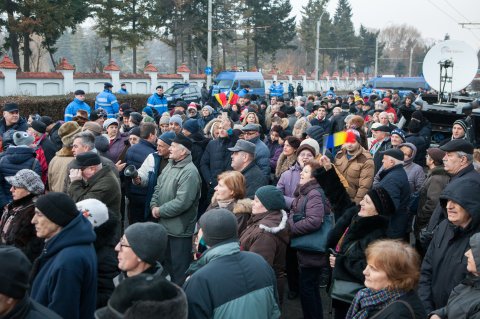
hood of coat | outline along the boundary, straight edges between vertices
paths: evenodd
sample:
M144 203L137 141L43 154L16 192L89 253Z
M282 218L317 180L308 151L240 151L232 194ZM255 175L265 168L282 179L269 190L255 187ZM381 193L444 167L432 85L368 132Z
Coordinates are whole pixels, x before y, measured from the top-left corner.
M440 196L440 203L445 210L448 200L450 200L457 203L466 210L468 214L472 217L472 221L466 229L477 229L480 225L480 202L477 197L480 192L480 185L476 181L468 179L460 178L451 181L444 189Z
M11 145L7 150L5 156L8 156L9 161L12 163L16 164L20 164L25 162L35 157L35 151L33 148L27 147L20 147Z
M235 214L251 214L252 210L253 200L248 198L244 198L246 199L242 199L238 200L234 203L232 212Z
M412 163L416 156L417 151L417 147L414 144L410 143L403 143L398 146L399 150L402 146L405 146L411 149L412 151L412 156L407 160L405 161L404 159L404 166L406 166Z

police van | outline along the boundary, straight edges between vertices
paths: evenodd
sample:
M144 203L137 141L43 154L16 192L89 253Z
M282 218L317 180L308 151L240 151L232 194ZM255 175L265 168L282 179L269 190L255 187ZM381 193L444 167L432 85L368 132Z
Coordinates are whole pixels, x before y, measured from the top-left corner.
M212 94L216 94L220 92L226 92L230 90L238 94L247 84L250 88L250 94L254 94L260 96L265 96L265 85L263 76L261 72L249 72L227 71L220 72L215 78L212 93Z

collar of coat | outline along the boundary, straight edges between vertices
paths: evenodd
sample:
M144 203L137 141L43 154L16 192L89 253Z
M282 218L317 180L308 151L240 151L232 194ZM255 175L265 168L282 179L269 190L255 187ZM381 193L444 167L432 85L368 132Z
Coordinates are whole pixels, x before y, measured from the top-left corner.
M172 159L169 159L169 164L173 165L172 166L172 167L181 168L185 167L187 164L192 163L192 158L191 154L190 154L185 157L185 158L181 160L176 162Z
M283 210L281 210L282 218L278 226L272 227L267 226L263 224L261 224L260 223L259 228L264 230L267 232L274 234L276 234L285 229L288 218L287 213Z

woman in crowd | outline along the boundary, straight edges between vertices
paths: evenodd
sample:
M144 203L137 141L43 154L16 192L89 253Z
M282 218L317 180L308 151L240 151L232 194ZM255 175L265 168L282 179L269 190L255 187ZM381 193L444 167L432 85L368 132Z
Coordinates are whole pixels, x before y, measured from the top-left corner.
M250 218L252 206L252 200L244 197L246 196L246 184L245 177L240 172L234 171L227 171L220 174L217 178L218 183L215 190L211 203L206 211L217 208L224 208L234 213L237 219L238 225L238 234L240 235L246 227L247 223Z
M262 256L270 265L274 270L276 275L278 295L280 300L280 306L283 302L284 286L286 276L285 269L286 248L289 241L289 236L287 228L287 214L284 210L285 206L285 201L281 192L275 187L270 185L260 187L255 193L252 208L252 216L248 222L246 228L242 233L240 239L240 245L246 251L254 252Z
M330 206L324 195L322 189L311 173L320 167L317 161L313 160L306 162L301 173L297 190L295 192L295 198L292 204L288 221L291 231L290 233L293 238L312 233L320 229L325 215L330 213ZM326 267L328 262L327 254L318 252L311 252L304 250L297 250L299 269L300 288L299 291L304 319L317 318L322 318L323 314L322 303L319 290L320 280L320 276L322 272L322 268ZM304 215L304 218L297 218Z
M373 189L368 192L357 207L349 197L328 157L324 156L320 159L323 167L314 172L314 176L324 190L329 202L336 202L335 209L340 217L329 235L327 245L330 249L330 265L333 269L332 282L339 280L357 284L360 289L365 279L363 272L366 266L365 250L370 243L378 239L385 238L389 220L388 216L394 213L395 207L388 193L382 188ZM336 319L343 319L346 315L353 297L348 302L335 298L335 294L332 294L332 302Z
M280 155L283 150L283 141L282 137L285 138L285 132L281 126L275 126L271 128L269 136L267 140L266 144L270 152L270 164L271 170L274 174Z
M365 277L365 288L361 290L357 293L347 314L346 319L359 318L373 318L377 319L392 318L426 318L426 314L421 301L415 291L420 275L419 269L420 265L420 258L417 252L407 244L399 241L391 240L380 240L370 244L366 251L367 265L363 273Z
M4 207L0 222L0 244L12 245L22 250L32 263L39 255L43 247L43 239L37 238L34 225L31 222L35 212L34 201L38 195L44 194L44 185L39 175L31 170L27 169L21 169L14 176L10 176L5 178L11 186L10 190L13 200Z
M296 152L301 142L297 137L290 136L285 139L282 152L279 157L275 171L275 176L277 179L280 178L283 173L289 170L292 166L296 165L297 161L297 156ZM292 192L293 195L293 189Z
M478 266L480 263L480 233L476 233L469 240L470 248L465 254L467 258L467 269L468 273L466 277L459 285L455 287L451 293L446 306L430 313L430 319L459 318L471 319L480 317L480 272Z

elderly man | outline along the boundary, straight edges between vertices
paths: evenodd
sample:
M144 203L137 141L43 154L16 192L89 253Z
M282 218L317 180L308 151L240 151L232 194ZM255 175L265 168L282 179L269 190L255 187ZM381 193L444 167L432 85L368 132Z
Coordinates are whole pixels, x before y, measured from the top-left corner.
M85 131L79 133L75 135L73 139L72 150L73 156L76 157L81 154L87 152L91 152L98 153L95 148L95 136L89 132ZM118 167L109 159L100 155L101 162L104 167L109 167L118 179L119 177L119 173L118 171L124 168L125 164L119 164ZM70 162L67 166L67 173L65 177L64 182L63 192L67 192L71 182L70 178L68 175L73 166L73 162Z
M0 295L0 318L41 318L60 319L61 317L51 310L31 299L28 293L29 283L29 278L32 266L30 262L20 249L10 246L0 246L0 260L3 260L0 264Z
M458 179L464 181L469 180L473 180L475 183L480 184L480 174L474 169L473 162L473 153L474 149L472 144L463 139L455 139L457 140L452 140L440 147L440 150L447 152L443 158L444 169L451 177L450 183ZM445 210L438 204L433 212L428 224L427 229L428 232L432 233L437 226L446 216Z
M345 143L342 148L337 154L334 162L335 166L338 170L348 181L348 187L347 191L351 200L358 204L370 189L373 183L374 165L373 159L370 153L361 146L360 141L360 134L355 130L349 130L346 132L350 132L355 135L355 140Z
M86 111L89 116L91 111L91 110L90 106L86 103L85 102L85 92L82 90L76 90L74 93L74 100L65 108L64 115L64 120L65 122L72 121L73 119L76 115L78 110L82 110Z
M99 155L90 151L77 155L72 163L69 176L71 181L68 191L69 196L76 202L89 198L94 198L104 203L108 208L112 212L120 219L120 205L121 197L120 184L118 179L109 167L103 166Z
M19 106L15 103L6 103L2 109L3 113L3 117L0 121L0 134L2 138L3 144L3 150L6 150L9 146L13 144L13 133L16 131L27 131L28 125L24 118L20 117L19 112Z
M33 281L31 289L31 295L32 299L54 311L63 318L81 319L86 318L93 318L96 305L97 277L97 258L93 244L96 238L92 225L84 216L80 214L73 200L64 193L51 192L38 198L35 204L36 208L32 222L35 226L36 236L45 240L45 247L32 274Z
M194 232L200 196L201 179L197 169L193 163L191 153L192 141L182 134L178 134L170 146L170 156L169 163L164 169L158 179L150 205L152 212L152 216L167 229L168 235L168 243L165 264L165 268L170 273L173 283L182 284L185 280L186 276L185 274L191 262L192 237Z
M245 140L255 144L255 161L258 166L261 170L266 178L269 179L271 170L270 165L270 152L268 148L264 142L260 138L260 130L261 126L257 124L246 124L242 129L243 135Z
M474 234L480 231L480 202L477 197L480 192L480 184L471 179L456 178L449 183L440 196L440 204L446 211L447 219L440 223L434 234L422 264L420 280L418 290L418 294L423 303L427 313L445 306L452 289L462 281L467 273L467 262L464 254L469 248L469 238Z
M243 140L238 140L234 147L227 149L232 152L231 159L232 159L231 164L233 170L240 172L244 175L246 182L246 197L253 199L255 195L257 189L268 184L268 180L262 173L259 167L255 161L255 152L256 146L251 142Z
M388 149L387 151L383 152L382 169L379 173L379 184L374 184L374 188L379 187L383 187L389 194L395 206L395 213L390 219L390 223L387 232L387 236L394 239L397 238L401 239L406 238L409 216L407 208L410 196L410 188L407 175L403 167L404 153L398 149Z
M390 140L391 128L388 126L383 125L371 130L375 135L375 140L372 144L370 149L370 153L372 154L375 166L375 174L379 171L382 165L382 160L383 152L393 147Z

